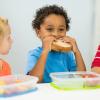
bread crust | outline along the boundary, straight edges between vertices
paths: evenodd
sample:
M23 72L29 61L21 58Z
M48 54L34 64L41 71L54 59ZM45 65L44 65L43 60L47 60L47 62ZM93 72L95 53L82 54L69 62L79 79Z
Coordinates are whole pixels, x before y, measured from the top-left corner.
M60 52L68 52L72 50L72 46L68 43L65 43L59 40L55 41L54 41L51 46L51 50L57 51ZM61 44L60 45L60 43L61 43ZM65 46L64 47L64 45L65 45Z

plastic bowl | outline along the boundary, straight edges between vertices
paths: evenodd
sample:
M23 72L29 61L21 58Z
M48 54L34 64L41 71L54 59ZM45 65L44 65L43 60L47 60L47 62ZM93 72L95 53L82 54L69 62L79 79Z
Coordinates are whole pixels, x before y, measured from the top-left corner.
M0 77L0 96L10 96L18 94L25 93L29 91L34 90L36 87L37 81L38 83L38 78L34 76L24 75L8 75L10 76L6 76Z
M50 76L52 80L52 83L58 87L58 88L63 89L81 89L89 87L95 87L99 86L100 88L100 75L92 72L54 72L56 73L51 73Z

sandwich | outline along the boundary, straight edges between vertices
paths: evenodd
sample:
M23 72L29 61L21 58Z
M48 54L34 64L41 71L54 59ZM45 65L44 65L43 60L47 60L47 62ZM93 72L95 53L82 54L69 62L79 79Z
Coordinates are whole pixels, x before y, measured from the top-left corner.
M63 42L63 41L58 39L58 40L53 41L52 45L51 46L51 50L55 51L64 52L68 52L72 50L72 45L68 43Z

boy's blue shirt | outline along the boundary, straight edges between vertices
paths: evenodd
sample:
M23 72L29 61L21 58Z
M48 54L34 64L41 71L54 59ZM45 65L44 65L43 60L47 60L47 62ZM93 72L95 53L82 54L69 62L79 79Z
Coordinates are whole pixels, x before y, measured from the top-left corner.
M48 54L47 60L46 61L44 73L43 80L44 83L50 82L52 81L49 75L50 73L55 72L63 72L76 71L77 67L76 69L76 62L75 57L73 53L74 52L65 52L67 53L63 52L60 52L50 51ZM29 51L28 56L28 64L25 70L25 72L27 75L29 71L33 69L39 58L43 50L43 48L41 47L39 47L31 51Z

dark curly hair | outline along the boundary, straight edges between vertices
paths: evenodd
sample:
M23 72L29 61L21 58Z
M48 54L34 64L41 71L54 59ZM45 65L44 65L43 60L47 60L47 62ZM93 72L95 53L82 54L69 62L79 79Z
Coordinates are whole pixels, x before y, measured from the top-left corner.
M51 5L43 7L38 10L37 10L35 18L32 22L32 25L33 29L39 29L41 24L42 24L45 18L51 14L60 15L64 17L65 18L66 26L66 30L69 30L69 26L70 20L67 15L66 11L64 10L62 6L60 7L56 5Z

